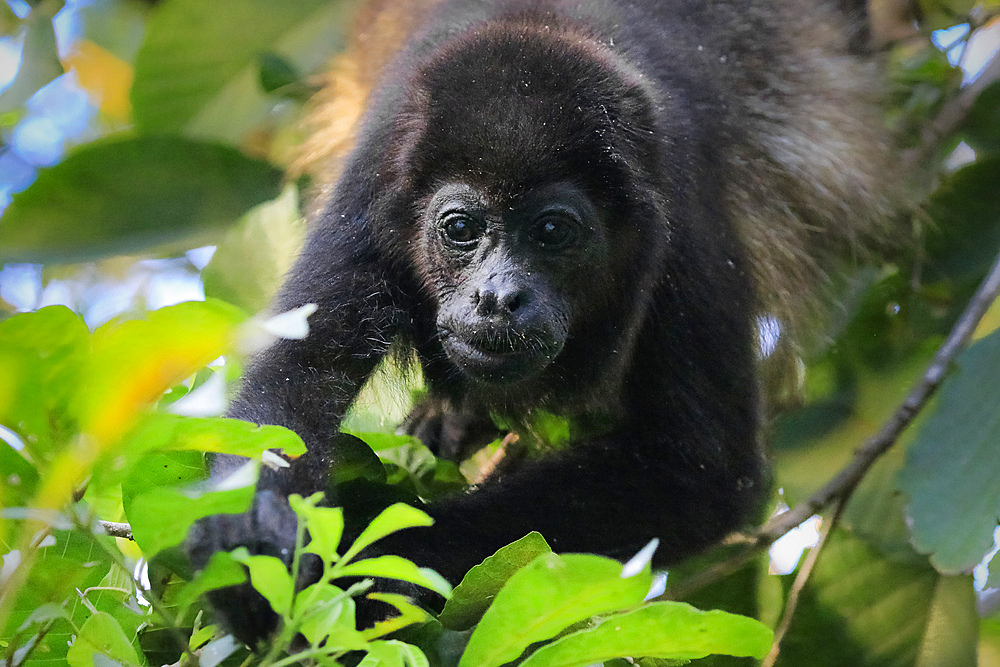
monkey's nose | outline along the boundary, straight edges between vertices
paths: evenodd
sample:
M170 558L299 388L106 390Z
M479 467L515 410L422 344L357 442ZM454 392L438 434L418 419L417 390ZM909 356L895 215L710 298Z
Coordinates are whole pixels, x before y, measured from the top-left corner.
M513 288L505 290L490 288L477 290L475 297L476 311L480 316L506 315L515 313L523 304L525 300L523 290Z

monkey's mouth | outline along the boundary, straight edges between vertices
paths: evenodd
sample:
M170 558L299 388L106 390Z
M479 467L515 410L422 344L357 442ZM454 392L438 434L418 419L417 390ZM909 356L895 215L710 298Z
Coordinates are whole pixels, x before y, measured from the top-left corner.
M510 384L532 377L549 365L558 352L549 346L536 342L532 344L524 343L516 345L494 338L462 336L450 331L442 331L440 336L443 348L451 361L466 374L477 380L495 384Z

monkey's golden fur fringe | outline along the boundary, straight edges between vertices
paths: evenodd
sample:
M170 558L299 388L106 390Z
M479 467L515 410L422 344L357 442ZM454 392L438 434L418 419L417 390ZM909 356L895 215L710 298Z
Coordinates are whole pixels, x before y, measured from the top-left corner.
M796 336L812 328L830 306L824 285L830 282L829 272L846 261L864 260L872 250L899 244L898 214L904 200L890 134L885 127L882 109L883 77L878 59L847 52L843 15L832 6L817 15L814 3L792 0L783 19L801 62L788 64L788 72L807 73L792 80L778 80L776 86L792 87L790 94L752 98L747 136L728 153L725 205L748 249L760 301L759 310L778 318ZM356 18L347 50L333 61L307 120L308 137L291 169L295 176L306 172L315 179L314 202L325 201L352 146L370 94L383 68L395 57L415 24L441 0L377 0L366 3Z

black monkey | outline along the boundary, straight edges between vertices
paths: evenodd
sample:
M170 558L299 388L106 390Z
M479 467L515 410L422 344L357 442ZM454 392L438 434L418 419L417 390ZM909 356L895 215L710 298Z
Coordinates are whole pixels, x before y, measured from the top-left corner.
M188 543L196 565L215 551L245 545L260 553L285 554L294 540L294 520L284 497L327 489L341 418L391 344L415 350L434 401L457 413L523 417L536 408L604 425L565 451L532 462L458 497L426 505L435 526L397 534L389 547L456 582L471 565L535 529L557 549L629 557L653 537L660 538L659 563L672 563L707 546L752 519L766 490L767 467L758 442L757 317L768 312L793 328L801 294L822 270L823 257L878 232L887 168L874 73L862 47L863 34L842 2L819 0L412 0L372 3L349 55L354 87L372 86L352 149L322 202L304 249L273 306L278 312L317 302L306 341L281 340L252 360L229 414L252 422L287 426L302 436L310 451L286 470L262 472L255 509L246 515L213 517L197 526ZM217 592L212 600L237 637L251 641L273 629L274 619L263 600L246 587ZM342 97L319 110L320 120L334 124ZM213 474L223 475L240 461L221 456Z

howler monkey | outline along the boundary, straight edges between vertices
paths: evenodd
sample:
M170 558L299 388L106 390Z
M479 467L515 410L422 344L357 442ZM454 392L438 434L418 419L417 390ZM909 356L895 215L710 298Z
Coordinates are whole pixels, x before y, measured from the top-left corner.
M308 339L278 341L251 361L229 415L257 423L286 425L303 437L309 452L284 470L263 470L253 511L203 520L188 542L197 565L214 551L244 545L259 553L286 554L294 542L295 519L284 498L326 490L338 457L338 425L353 399L392 345L415 351L432 400L452 414L522 418L538 409L601 426L563 450L527 463L466 493L425 505L435 525L396 534L387 547L457 582L469 567L530 531L540 531L555 549L627 557L657 536L659 562L669 564L720 539L753 518L766 490L767 467L758 440L757 320L765 313L794 328L800 297L823 269L823 256L878 232L886 170L875 73L864 51L863 13L838 0L385 0L363 9L352 48L342 60L311 145L319 160L337 164L301 254L274 303L275 312L317 303ZM247 642L268 632L275 622L263 599L244 586L215 593L213 601L232 631ZM240 461L220 456L213 473L222 476ZM356 124L348 109L360 98L364 105ZM346 140L353 145L339 163L335 154Z

